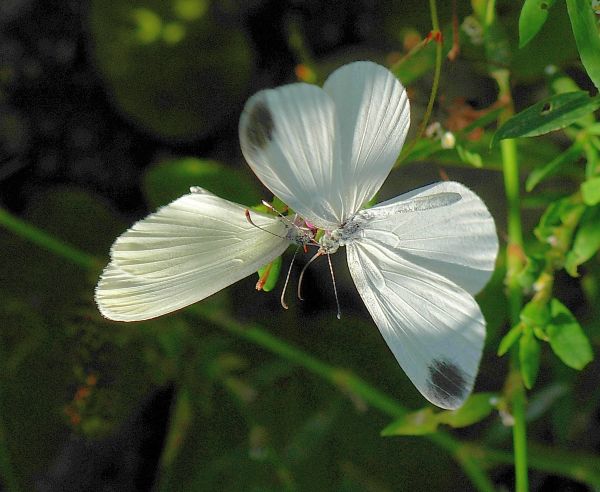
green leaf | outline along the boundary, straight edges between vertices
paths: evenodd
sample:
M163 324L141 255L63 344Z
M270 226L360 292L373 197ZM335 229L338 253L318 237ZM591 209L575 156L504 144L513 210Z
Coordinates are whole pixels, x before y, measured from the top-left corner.
M586 208L584 204L578 203L571 195L551 203L542 216L538 225L533 232L540 241L545 243L549 241L551 236L554 236L558 227L566 223L576 222L579 215L583 213Z
M493 393L479 393L472 394L460 408L450 411L443 411L437 414L438 422L446 424L454 428L459 428L468 426L476 423L487 417L495 408L495 402L497 399L497 395Z
M589 76L596 87L600 90L600 36L598 30L596 18L590 2L590 0L567 0L567 7L574 35L581 60Z
M539 31L546 21L550 7L553 5L555 0L525 0L519 19L519 48L523 48Z
M145 175L143 187L147 200L152 207L164 205L185 194L190 193L190 186L199 186L223 198L239 203L250 205L260 201L260 197L252 180L245 170L234 170L216 161L200 159L192 157L162 161L151 167Z
M545 326L549 320L550 314L546 303L532 300L525 305L521 311L520 316L521 321L525 326L533 328L535 326Z
M497 353L498 356L503 356L518 339L522 335L523 325L519 323L509 330L509 331L502 339L499 345Z
M538 254L535 254L527 256L525 267L519 272L517 276L519 284L525 293L529 293L532 289L533 285L540 275L546 264L546 260L545 256Z
M460 158L463 162L471 165L477 168L483 167L483 163L481 155L477 153L469 151L463 146L457 143L455 147Z
M546 164L533 170L529 175L526 182L526 190L530 192L543 180L557 173L561 168L578 160L582 152L582 147L577 141L576 143L559 155L554 159Z
M381 431L381 436L408 435L421 435L433 433L437 430L438 424L437 416L431 407L427 407L416 412L409 413L391 423Z
M275 287L280 274L282 264L282 260L281 255L274 260L268 264L263 267L259 269L258 274L259 282L266 274L266 279L264 284L261 289L265 292L269 292Z
M527 389L531 389L533 386L537 377L540 361L540 345L538 341L535 337L531 328L524 331L524 332L519 341L519 355L520 369L524 384Z
M584 203L591 206L595 205L600 203L600 176L590 178L581 184L581 190Z
M588 364L593 358L593 354L591 346L587 337L578 322L569 309L556 299L552 298L550 307L551 311L551 320L546 330L548 336L550 340L551 347L555 354L569 367L580 370Z
M565 264L565 268L570 275L574 277L578 276L577 267L585 262L600 250L600 205L586 211L581 220L575 236L572 248L567 254Z
M563 93L552 96L527 108L506 121L496 132L492 140L492 146L498 141L506 138L529 137L540 135L563 128L573 123L583 116L600 108L600 96L590 97L586 91L576 91L578 92Z

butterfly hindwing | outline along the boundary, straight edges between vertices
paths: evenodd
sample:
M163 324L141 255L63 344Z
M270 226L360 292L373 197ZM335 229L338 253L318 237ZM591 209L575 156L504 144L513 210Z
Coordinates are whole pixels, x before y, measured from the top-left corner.
M498 249L498 238L493 218L483 202L477 195L460 183L447 181L436 183L399 196L359 213L371 217L365 236L385 243L402 252L403 257L415 264L446 277L470 293L475 294L485 286L494 270Z
M349 268L359 293L389 347L408 376L424 397L441 408L454 409L460 406L471 392L477 372L485 337L485 321L478 305L470 294L444 277L406 260L388 245L375 240L363 238L348 245L347 250Z

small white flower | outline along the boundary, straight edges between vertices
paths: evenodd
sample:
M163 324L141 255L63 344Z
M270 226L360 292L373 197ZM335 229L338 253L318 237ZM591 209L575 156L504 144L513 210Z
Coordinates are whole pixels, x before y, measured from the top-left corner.
M444 149L451 149L455 147L456 141L455 135L451 132L447 131L442 134L441 139L441 147Z
M290 244L314 243L321 255L329 255L346 246L349 269L358 291L390 349L419 391L436 406L453 409L461 405L473 388L485 336L485 321L473 295L482 289L492 274L499 244L493 220L482 201L463 185L453 182L437 182L366 209L361 208L377 193L400 153L410 122L409 104L404 87L387 69L370 62L355 62L337 69L320 88L302 82L259 92L248 101L240 120L240 141L245 158L263 183L298 214L292 223L286 219L252 212L253 225L246 220L245 208L198 189L140 221L116 240L111 251L111 260L99 282L95 296L102 314L114 320L133 321L156 317L198 301L248 275L283 253ZM314 239L313 226L324 231L318 243Z

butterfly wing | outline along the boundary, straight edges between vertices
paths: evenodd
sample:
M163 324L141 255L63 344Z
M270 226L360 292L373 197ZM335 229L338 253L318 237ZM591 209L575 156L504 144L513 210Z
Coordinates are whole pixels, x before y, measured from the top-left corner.
M386 342L401 366L418 390L433 404L446 409L457 409L471 392L477 373L485 336L485 322L477 303L470 294L444 277L406 260L388 245L372 239L363 238L348 244L347 251L349 268L357 289Z
M390 172L399 154L405 140L410 124L410 107L405 88L388 69L374 63L364 61L348 64L333 72L325 82L323 89L334 101L338 123L336 135L341 153L342 179L341 186L346 202L345 219L358 210L375 195Z
M151 318L174 311L196 302L251 274L283 253L290 242L251 225L245 217L245 208L199 189L194 193L185 195L138 222L116 240L111 250L111 261L104 271L96 288L96 301L102 314L110 319L122 321L137 321ZM285 225L277 218L253 212L252 219L257 225L279 236L285 235Z
M250 98L240 119L239 132L242 151L251 168L269 189L303 217L322 229L335 229L372 197L384 181L399 153L408 129L410 118L409 105L403 85L386 69L371 62L356 62L340 68L331 75L322 89L312 85L300 83L262 91Z
M358 213L357 218L362 225L358 236L348 244L348 260L350 271L360 294L389 347L413 383L428 400L443 408L454 409L461 405L471 391L475 380L485 337L485 321L478 305L472 296L484 286L493 271L498 249L498 241L493 219L479 197L459 183L443 182L418 189Z
M485 286L494 270L498 249L498 237L493 219L482 200L474 193L463 185L455 182L439 182L404 194L359 213L371 217L365 235L390 246L401 253L406 260L425 269L438 273L472 294L476 294Z

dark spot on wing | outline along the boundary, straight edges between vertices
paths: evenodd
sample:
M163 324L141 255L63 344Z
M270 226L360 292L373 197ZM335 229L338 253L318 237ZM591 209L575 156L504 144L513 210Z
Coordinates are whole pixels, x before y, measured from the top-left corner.
M467 390L467 385L466 376L462 369L452 362L445 360L435 360L429 367L429 376L428 385L432 395L441 402L451 402L455 400L462 400Z
M259 101L251 108L248 117L248 122L246 130L249 143L254 147L261 149L265 148L272 138L274 127L273 119L270 111L265 102Z

